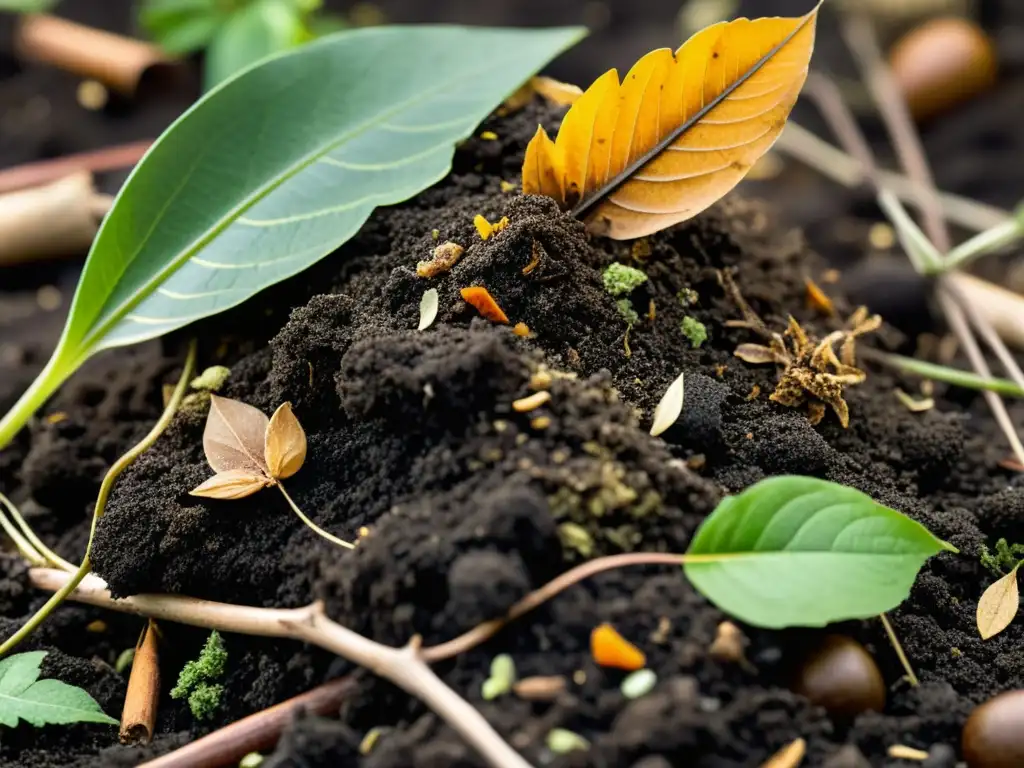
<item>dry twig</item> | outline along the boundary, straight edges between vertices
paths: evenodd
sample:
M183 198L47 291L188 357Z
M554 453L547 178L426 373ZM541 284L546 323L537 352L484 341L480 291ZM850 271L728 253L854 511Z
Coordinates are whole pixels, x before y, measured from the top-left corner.
M112 171L134 166L144 155L153 143L151 139L39 161L32 162L8 168L0 169L0 194L31 188L52 182L81 171L96 173Z
M155 622L151 618L145 626L137 643L131 671L120 725L119 738L122 743L150 743L154 734L160 691L159 632Z

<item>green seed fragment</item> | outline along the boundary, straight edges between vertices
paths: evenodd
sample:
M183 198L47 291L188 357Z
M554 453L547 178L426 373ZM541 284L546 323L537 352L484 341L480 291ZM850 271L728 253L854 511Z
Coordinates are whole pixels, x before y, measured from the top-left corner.
M640 669L627 676L622 682L620 688L623 695L629 699L637 699L649 693L654 687L657 681L657 676L651 669Z
M207 368L198 376L193 379L190 383L192 389L203 391L216 392L222 388L230 374L230 369L224 366L215 365Z
M490 678L483 683L482 690L482 695L485 700L492 700L510 691L516 680L516 672L513 659L507 654L500 654L492 660L490 668Z
M548 734L546 740L546 745L549 750L556 754L565 754L577 750L587 750L590 745L586 739L578 734L569 730L560 728L554 728Z
M123 674L131 665L133 663L135 652L135 648L133 647L124 650L120 653L115 662L115 669L119 674Z
M257 752L251 752L244 756L239 763L239 768L256 768L262 764L264 760L264 756Z

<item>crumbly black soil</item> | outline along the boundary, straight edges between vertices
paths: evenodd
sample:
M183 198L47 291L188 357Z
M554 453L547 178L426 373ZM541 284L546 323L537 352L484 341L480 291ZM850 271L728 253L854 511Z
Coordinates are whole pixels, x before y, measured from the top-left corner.
M777 329L791 313L819 335L837 325L805 307L804 277L820 278L824 263L777 216L806 220L833 265L860 254L874 209L830 186L788 181L766 189L780 200L773 210L735 195L693 221L649 239L645 248L593 238L545 201L502 192L500 181L516 181L524 144L540 119L553 128L558 116L533 105L518 115L488 123L498 141L471 139L457 152L452 176L403 206L377 212L354 240L307 272L174 339L100 357L77 375L0 459L0 481L48 542L69 559L81 557L96 489L107 465L148 429L161 410L161 386L176 379L187 334L201 338L201 365L230 365L226 393L266 410L290 399L310 437L309 459L287 489L319 524L343 538L370 531L353 554L333 547L303 527L272 488L239 502L203 502L186 493L210 474L200 444L206 404L185 408L166 435L120 481L96 540L95 567L118 594L161 591L257 605L294 607L320 597L334 619L381 642L400 644L419 633L431 645L500 614L516 599L582 559L559 539L558 525L572 521L591 532L594 555L629 550L681 551L720 498L769 475L800 472L852 485L920 520L963 552L930 560L907 602L890 616L923 683L911 689L877 621L837 627L868 645L891 687L885 711L840 724L786 689L790 669L820 633L745 629L752 669L716 662L706 652L723 615L695 592L676 568L638 568L606 573L571 589L468 654L437 667L534 765L753 767L794 737L806 738L810 767L902 766L884 753L891 744L958 746L960 727L971 707L996 692L1024 686L1020 623L982 644L973 625L977 597L994 578L977 563L979 544L1001 537L1024 542L1024 481L997 466L1005 444L978 395L938 387L936 409L913 415L892 394L917 385L869 365L868 382L848 391L853 423L844 431L830 414L820 426L767 400L777 374L771 367L750 367L730 355L750 334L724 325L738 314L719 289L715 270L729 267L754 308ZM98 726L19 728L0 737L0 764L28 768L131 766L338 675L354 672L360 686L336 718L301 718L285 735L268 766L476 766L479 760L445 724L395 688L323 652L294 643L229 635L225 704L212 721L196 722L182 703L162 696L157 739L147 748L119 747L114 729ZM1009 205L1020 196L1014 162L1019 156L1019 79L925 133L942 186ZM120 713L127 679L112 666L142 628L136 618L68 604L22 646L49 650L43 673L85 687L111 715ZM3 162L153 135L177 107L126 107L89 118L59 111L76 84L30 68L1 96L18 109L38 90L53 94L54 116L6 141ZM6 407L40 367L60 323L52 313L22 324L7 292L53 280L67 289L75 276L62 267L4 273L0 407ZM662 23L678 9L612 2L610 22L554 72L581 81L666 41ZM660 682L650 695L630 703L617 689L623 675L596 667L588 656L589 632L606 620L643 648ZM507 697L486 703L479 692L492 657L511 653L520 675L561 674L573 680L565 696L548 705ZM5 554L0 557L0 638L10 635L46 598L28 586L23 565ZM867 291L848 281L825 286L844 316L855 307L845 295L866 296L907 333L936 329L902 290L882 305L875 272ZM614 260L640 267L651 277L631 298L641 319L630 331L599 279L601 269ZM529 339L483 320L459 298L460 287L485 284L512 320L530 326ZM658 440L647 435L654 405L680 371L687 375L682 419ZM162 664L166 681L199 652L206 632L167 624ZM414 274L436 244L433 231L468 248L453 272L427 282ZM575 376L554 379L551 403L528 415L510 409L541 367ZM552 727L570 728L592 740L589 752L554 759L542 745ZM427 286L441 293L439 318L429 330L416 333L419 299ZM530 23L576 23L567 3L531 5ZM511 219L508 229L483 243L470 222L476 213ZM1012 33L1016 2L983 2L991 22ZM427 6L416 0L380 2L395 21L418 19ZM117 5L124 26L128 4L65 3L95 24ZM679 329L685 314L705 323L710 339L695 350ZM915 339L888 326L870 344L912 352ZM369 757L359 756L359 742L373 726L386 729ZM792 2L759 3L747 13L801 12ZM479 21L510 23L493 4L478 3ZM1000 48L1011 67L1020 45L1007 35ZM676 296L694 290L699 302L684 308ZM542 260L524 277L536 243Z
M553 127L558 116L535 104L515 115L488 123L498 140L472 139L457 151L453 175L407 204L375 213L359 235L310 271L197 328L202 365L226 364L232 372L222 393L269 411L289 399L309 436L309 458L287 485L291 495L323 528L361 542L353 553L330 545L300 523L273 488L235 502L203 501L187 493L211 474L200 448L207 404L200 398L182 410L167 434L120 479L98 531L93 564L115 593L166 592L262 606L298 606L322 598L332 618L383 643L401 644L417 633L433 645L491 618L583 557L559 538L558 525L573 521L591 533L593 555L635 550L680 551L720 498L771 474L805 473L854 486L920 520L964 553L933 558L893 622L924 684L910 689L877 622L850 623L840 629L868 644L891 686L886 711L838 724L785 687L792 664L818 635L746 628L751 669L715 661L706 652L724 615L697 594L676 568L636 568L605 573L562 594L479 648L437 667L445 680L480 709L534 764L622 766L755 766L797 736L808 740L808 766L883 765L889 744L957 744L960 724L975 702L1022 683L1019 625L982 645L974 629L975 600L992 577L978 565L978 545L999 536L1023 537L1024 492L996 462L1002 458L993 426L973 396L938 389L936 409L913 415L894 397L892 374L871 368L866 384L849 390L852 424L844 431L831 415L815 429L803 413L768 402L777 372L740 363L731 353L749 332L725 326L738 313L719 288L715 270L731 269L748 300L769 324L780 327L790 313L819 335L838 324L806 309L804 280L824 266L797 232L780 230L764 207L734 195L698 218L635 245L594 238L547 200L500 191L500 181L515 179L525 143L539 119ZM65 417L34 425L0 470L21 484L17 497L68 558L80 552L88 506L106 464L147 428L159 410L160 386L176 377L185 334L139 352L108 354L66 387L45 410ZM212 721L196 723L182 703L162 698L158 740L145 751L116 746L113 731L98 726L17 730L0 743L5 766L129 765L352 669L323 652L293 643L229 635L225 704ZM453 732L415 701L366 672L354 671L360 686L335 719L302 718L284 738L269 765L470 766L480 762ZM47 672L86 687L110 713L121 707L126 679L109 666L138 633L139 621L69 605L25 645L52 649ZM643 648L660 681L652 694L631 703L618 690L623 675L595 666L588 653L589 632L606 620ZM573 680L564 696L549 705L480 696L490 658L511 653L520 676L562 674ZM601 268L614 261L635 265L650 277L631 297L641 317L630 331L601 281ZM678 373L686 372L685 415L661 439L647 435L653 407ZM8 565L2 592L5 636L42 600L25 586L24 570ZM529 325L527 339L481 318L458 295L468 285L486 285L512 321ZM197 652L206 633L169 624L163 666L168 681ZM446 239L467 247L455 269L429 281L416 276L415 265ZM511 409L539 369L555 372L549 403L525 415ZM594 745L585 753L556 758L546 751L543 738L553 726L578 731ZM440 311L432 328L416 332L420 296L428 286L440 291ZM506 229L483 242L471 223L475 213L511 221ZM710 338L696 350L679 328L685 314L705 324ZM369 756L358 757L359 740L373 726L388 729ZM908 340L888 326L872 343L899 348ZM842 315L851 311L840 286L828 286ZM695 291L697 302L684 307L677 295ZM102 617L104 632L86 628Z

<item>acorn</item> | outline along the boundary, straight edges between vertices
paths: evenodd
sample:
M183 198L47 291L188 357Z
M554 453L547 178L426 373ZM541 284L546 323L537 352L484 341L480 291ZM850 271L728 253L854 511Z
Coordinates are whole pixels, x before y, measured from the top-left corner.
M962 755L969 768L1017 768L1024 765L1024 690L1014 690L997 695L973 710L965 723L962 733Z
M997 78L998 64L994 45L984 31L974 23L966 19L954 17L932 19L908 32L893 45L889 57L891 68L914 117L919 120L925 120L949 109L992 87Z
M839 635L828 635L800 666L793 679L791 688L815 704L823 707L830 715L840 717L852 717L869 710L880 711L885 706L886 686L881 673L873 658L861 644L850 638Z

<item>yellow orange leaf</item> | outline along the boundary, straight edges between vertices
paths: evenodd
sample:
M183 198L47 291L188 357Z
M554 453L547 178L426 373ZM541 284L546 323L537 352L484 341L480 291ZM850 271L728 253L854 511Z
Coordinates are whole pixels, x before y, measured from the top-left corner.
M1012 571L995 582L986 589L978 603L976 615L977 626L982 639L986 640L1002 631L1012 622L1018 611L1019 605L1019 594L1017 582L1017 566Z
M523 192L549 195L577 217L585 218L591 229L616 239L640 238L697 215L732 189L779 137L806 77L813 46L818 8L803 17L747 19L718 23L694 35L676 51L658 49L641 58L620 83L617 70L610 70L595 81L571 106L553 143L541 128L528 146L523 171Z
M307 451L307 439L304 431L292 410L290 403L284 402L274 413L265 432L265 440L264 455L271 477L275 479L284 479L292 476L301 468L305 460Z
M572 105L583 92L578 86L560 81L544 76L535 76L528 82L533 91L553 105Z
M262 475L248 472L244 470L228 470L217 474L205 481L189 493L194 496L226 500L230 500L243 498L271 485L273 481Z

